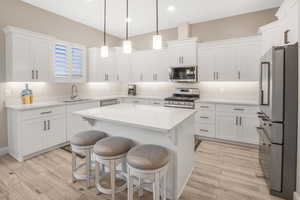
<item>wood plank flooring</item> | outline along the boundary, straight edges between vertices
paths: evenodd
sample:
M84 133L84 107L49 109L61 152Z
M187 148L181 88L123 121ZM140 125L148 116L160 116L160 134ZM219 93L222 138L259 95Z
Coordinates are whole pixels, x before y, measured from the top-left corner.
M181 200L278 200L280 199L269 195L265 181L261 177L262 173L258 161L258 151L254 149L221 143L211 142L202 142L196 153L195 164L195 168L191 177L180 199ZM24 162L18 162L8 155L0 157L0 200L110 200L110 195L97 195L95 188L85 189L85 182L78 182L74 184L71 181L71 154L60 149L49 152ZM125 191L117 196L118 200L125 200L127 195ZM151 193L146 193L142 199L148 200L152 199Z

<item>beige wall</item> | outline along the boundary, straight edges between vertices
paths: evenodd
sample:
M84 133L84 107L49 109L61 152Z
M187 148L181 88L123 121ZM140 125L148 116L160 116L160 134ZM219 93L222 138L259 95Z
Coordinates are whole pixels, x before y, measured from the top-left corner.
M199 41L203 42L208 41L221 40L233 38L244 37L256 35L259 27L266 24L276 20L275 15L277 9L270 9L262 11L230 17L211 21L201 23L191 24L191 37L198 37ZM138 49L148 49L152 48L152 37L153 33L149 34L146 34L133 37L130 38L133 44L133 48ZM177 39L177 28L170 29L161 31L162 36L164 41L175 40Z
M7 146L7 138L5 126L6 125L4 104L5 98L10 101L16 100L20 99L18 95L20 91L24 86L22 85L8 85L5 83L1 83L4 79L5 57L4 34L2 30L5 26L10 25L54 36L59 39L82 44L88 47L94 46L98 46L102 43L103 33L97 30L49 12L22 2L18 0L0 0L0 55L0 148ZM41 86L34 86L35 98L46 100L46 96L58 97L64 94L65 96L69 94L70 89L70 84L49 84ZM111 89L111 85L98 86L99 89L93 90L99 94L105 93L105 91ZM120 40L119 38L109 36L108 41L109 45L114 46L119 44ZM11 92L10 97L5 97L5 88ZM88 85L85 89L91 89ZM115 85L114 88L118 88Z

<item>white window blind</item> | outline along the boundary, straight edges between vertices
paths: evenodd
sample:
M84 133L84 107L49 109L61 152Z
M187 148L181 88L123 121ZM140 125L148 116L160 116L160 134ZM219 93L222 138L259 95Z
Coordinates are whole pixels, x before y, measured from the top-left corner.
M55 47L55 63L54 61L55 67L55 76L58 77L67 77L68 75L69 68L68 67L68 49L66 45L60 44L56 44Z
M82 72L83 68L83 50L78 48L74 48L73 46L72 51L72 77L81 77L83 76Z

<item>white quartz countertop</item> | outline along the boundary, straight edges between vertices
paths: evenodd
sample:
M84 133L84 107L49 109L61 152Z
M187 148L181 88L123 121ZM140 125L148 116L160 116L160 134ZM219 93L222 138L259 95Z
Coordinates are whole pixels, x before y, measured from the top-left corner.
M196 113L196 110L180 109L174 108L160 107L148 105L143 105L127 104L123 103L106 107L102 107L86 110L76 112L73 114L77 114L85 118L97 120L102 121L108 121L116 123L124 124L128 126L137 127L142 128L149 129L161 132L169 132L177 126Z
M205 103L222 104L238 105L253 106L258 106L259 104L258 102L250 100L237 100L231 99L233 100L225 99L204 99L206 98L202 99L201 98L195 102L198 103Z

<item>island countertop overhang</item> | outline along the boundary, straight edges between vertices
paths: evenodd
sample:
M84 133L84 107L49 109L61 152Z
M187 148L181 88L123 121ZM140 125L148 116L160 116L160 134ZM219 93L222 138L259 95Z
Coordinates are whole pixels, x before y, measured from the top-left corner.
M129 126L148 129L160 132L169 132L185 121L187 119L193 116L197 111L190 109L172 108L162 107L147 105L140 105L121 103L123 104L119 104L110 106L91 109L74 112L74 114L78 115L84 118L97 121L107 121L124 125Z

